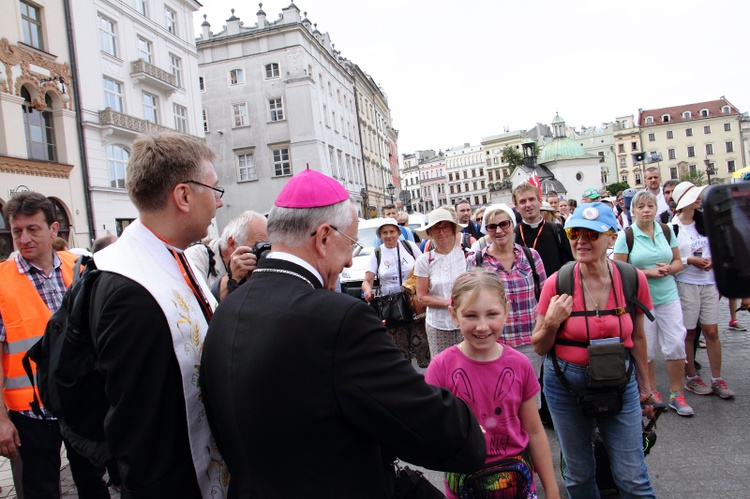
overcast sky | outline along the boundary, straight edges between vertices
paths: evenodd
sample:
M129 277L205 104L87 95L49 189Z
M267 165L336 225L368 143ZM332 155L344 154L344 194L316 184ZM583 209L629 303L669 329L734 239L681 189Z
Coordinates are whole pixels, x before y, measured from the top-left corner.
M576 2L545 0L295 0L295 4L323 32L328 32L338 51L371 75L388 96L394 128L399 130L399 154L410 153L420 149L444 149L467 142L477 146L482 138L509 130L527 129L537 122L549 124L557 112L576 129L613 121L616 115L637 114L639 108L649 109L718 99L723 95L742 111L750 111L747 21L750 17L749 0L619 0L580 0ZM213 32L221 31L234 6L236 15L248 26L256 24L257 3L233 0L199 0L205 5L195 15L196 34L206 13ZM269 21L274 21L291 0L270 0L262 3Z

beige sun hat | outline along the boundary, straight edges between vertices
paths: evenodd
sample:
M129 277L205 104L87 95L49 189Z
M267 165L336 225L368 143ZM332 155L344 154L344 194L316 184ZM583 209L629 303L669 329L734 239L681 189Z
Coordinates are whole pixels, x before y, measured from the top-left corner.
M692 182L684 181L677 185L673 191L672 196L673 200L677 203L676 210L680 210L694 203L700 196L706 186L697 187Z
M440 222L447 221L452 223L461 229L465 228L466 224L460 224L455 221L450 213L444 209L439 208L430 212L427 216L427 223L422 227L414 229L414 232L421 238L429 238L427 231L432 227Z

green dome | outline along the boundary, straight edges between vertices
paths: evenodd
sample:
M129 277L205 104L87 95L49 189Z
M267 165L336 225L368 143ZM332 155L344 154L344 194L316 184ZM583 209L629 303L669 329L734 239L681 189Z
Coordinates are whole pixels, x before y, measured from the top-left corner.
M554 139L543 147L539 155L538 163L542 164L553 161L568 159L572 159L588 157L583 148L578 142L566 137L559 137Z
M565 123L565 121L561 116L560 118L559 114L553 119L552 123L553 125L556 124Z

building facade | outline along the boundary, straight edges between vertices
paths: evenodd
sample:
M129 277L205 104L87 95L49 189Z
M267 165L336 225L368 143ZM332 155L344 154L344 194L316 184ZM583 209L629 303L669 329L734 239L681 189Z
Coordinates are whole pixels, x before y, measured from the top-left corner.
M95 237L107 234L118 234L138 216L125 190L125 174L132 143L138 135L173 130L203 137L198 80L197 53L193 40L193 13L201 7L196 0L77 0L70 3L74 42L76 49L83 135L88 166L90 195L95 222Z
M626 182L630 186L640 188L644 187L644 179L643 170L640 162L636 161L637 155L642 153L642 147L640 141L640 131L635 120L633 115L622 115L615 118L613 135L614 139L614 146L616 154L617 172L617 179L611 182Z
M484 158L485 154L481 146L471 146L467 143L461 146L448 149L445 153L446 170L448 175L448 185L447 200L449 205L454 206L458 201L466 199L474 207L488 204L489 192L487 186L487 178L485 173L486 163Z
M445 155L441 150L436 155L434 151L430 151L432 154L423 158L419 165L419 172L421 195L421 200L419 212L426 213L448 203L446 192L447 190L446 166Z
M0 21L0 209L17 193L30 190L44 194L56 205L60 236L67 240L70 247L89 247L92 236L86 196L76 113L79 94L74 91L74 77L71 67L71 53L67 35L66 14L63 0L22 0L5 3ZM0 260L5 260L14 249L7 219L4 215L0 217Z
M657 109L639 110L640 139L646 156L644 166L655 166L659 168L663 180L678 179L691 174L695 175L704 174L709 167L715 171L711 176L711 183L726 183L731 182L733 172L746 166L745 149L742 137L741 123L742 115L723 95L720 99Z
M573 139L579 142L579 143L586 153L599 156L601 175L601 183L605 186L610 183L617 182L617 169L616 156L614 144L614 123L603 123L601 126L583 127L580 132L576 132Z

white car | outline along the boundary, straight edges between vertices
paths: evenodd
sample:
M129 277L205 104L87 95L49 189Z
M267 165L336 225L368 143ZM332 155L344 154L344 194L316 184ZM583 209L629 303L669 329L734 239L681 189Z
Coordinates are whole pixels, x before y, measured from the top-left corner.
M358 235L358 242L363 248L359 255L353 259L352 267L344 269L340 275L341 291L362 299L361 285L364 279L369 259L374 249L373 243L376 237L376 231L383 218L375 218L368 220L363 220L359 222Z

